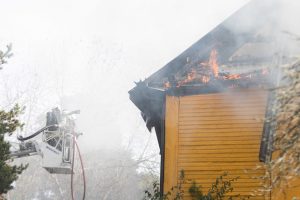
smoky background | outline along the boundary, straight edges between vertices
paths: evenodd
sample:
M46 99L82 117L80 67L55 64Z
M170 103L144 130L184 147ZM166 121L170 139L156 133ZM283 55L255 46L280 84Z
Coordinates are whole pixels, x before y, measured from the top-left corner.
M0 73L0 104L2 108L9 109L16 103L27 108L21 117L25 124L24 130L19 134L28 134L43 126L46 112L57 105L68 110L80 109L81 113L77 118L77 127L84 135L78 138L87 172L87 199L140 199L143 195L143 191L151 181L158 179L160 156L155 133L149 133L138 110L130 101L127 92L135 86L134 81L142 80L159 69L249 1L245 0L212 1L139 1L135 0L123 1L114 0L110 1L43 1L30 0L25 2L18 0L7 1L1 0L0 14L2 29L0 35L0 44L3 49L7 43L12 43L14 55ZM38 157L15 160L15 162L29 163L29 167L15 184L15 189L9 193L8 199L69 199L70 183L68 176L58 175L50 175L42 168ZM266 13L276 16L276 20L266 33L275 33L276 45L275 52L296 56L299 51L300 26L296 24L299 17L300 2L293 0L266 0L261 3L263 9L267 8ZM248 16L245 12L244 24L227 24L228 28L243 31L261 19L259 15ZM81 195L82 181L79 173L77 173L75 187L77 196ZM8 139L15 141L14 137Z

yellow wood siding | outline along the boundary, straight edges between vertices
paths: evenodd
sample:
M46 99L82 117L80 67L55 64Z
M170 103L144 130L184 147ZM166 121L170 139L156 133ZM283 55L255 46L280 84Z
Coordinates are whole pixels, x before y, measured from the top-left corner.
M202 185L204 192L208 189L215 180L217 176L221 175L225 171L229 173L229 177L241 176L234 184L234 192L231 194L250 195L255 191L261 189L263 184L261 180L253 178L259 176L264 175L265 171L262 169L254 170L259 163L259 151L263 125L262 120L265 114L267 98L267 92L262 90L252 90L236 90L229 92L210 94L205 94L181 97L172 97L168 96L166 100L166 118L165 143L164 193L177 184L174 179L178 180L180 171L184 170L186 179L191 179ZM250 199L262 199L269 198L269 194L264 194ZM189 184L184 184L183 187L188 194Z
M166 177L164 181L164 191L170 191L172 187L177 185L177 158L178 136L178 114L179 104L178 97L173 97L167 96L166 101L167 101L166 108L166 116L168 116L165 120L165 128L169 134L165 134L165 157L164 166L166 170L164 172L164 177Z

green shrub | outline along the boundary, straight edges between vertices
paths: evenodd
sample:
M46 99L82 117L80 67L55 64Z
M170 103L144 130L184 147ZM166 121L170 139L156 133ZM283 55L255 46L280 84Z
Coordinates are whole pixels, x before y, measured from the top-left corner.
M223 174L216 178L215 182L213 182L207 193L203 192L201 185L197 184L194 180L186 180L184 177L184 171L181 171L178 183L176 186L172 187L170 191L162 195L160 192L160 186L158 182L154 182L152 186L154 186L150 192L149 190L145 191L145 196L143 200L181 200L184 198L185 192L181 186L186 183L191 183L191 186L188 191L191 196L193 200L222 200L229 199L227 200L240 199L249 199L249 197L241 198L240 195L228 195L228 193L235 191L232 183L236 181L240 177L236 177L231 179L224 179L229 174L225 172Z

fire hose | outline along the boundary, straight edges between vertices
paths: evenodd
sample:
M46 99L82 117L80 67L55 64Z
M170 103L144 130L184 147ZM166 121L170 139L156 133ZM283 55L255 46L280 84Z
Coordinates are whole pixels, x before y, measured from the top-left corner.
M72 161L71 178L71 194L72 200L76 199L74 197L73 179L74 169L75 153L75 145L77 150L79 157L81 166L83 181L83 195L82 199L84 200L85 199L86 187L86 183L85 174L82 158L80 150L77 142L75 136L73 136L73 150Z
M49 128L54 127L58 127L58 125L54 124L56 125L52 125L46 126L43 128L39 130L31 135L27 137L18 136L17 139L23 142L24 141L28 140L35 137L41 133Z

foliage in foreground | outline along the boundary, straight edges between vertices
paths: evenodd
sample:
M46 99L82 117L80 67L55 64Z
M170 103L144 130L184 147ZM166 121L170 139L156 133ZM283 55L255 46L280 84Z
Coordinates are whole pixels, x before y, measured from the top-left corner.
M199 185L194 181L189 181L184 179L184 173L182 170L179 180L178 185L173 187L172 189L165 194L161 195L160 190L160 186L158 182L154 182L153 185L152 191L146 190L144 200L182 200L185 194L182 186L186 183L192 183L188 191L193 200L223 200L227 199L230 200L237 199L241 199L239 195L229 196L228 193L233 192L234 189L232 183L236 181L238 177L230 179L225 179L228 173L224 172L225 173L216 178L215 182L213 182L207 192L203 192L201 185Z
M11 53L12 45L10 44L11 45L7 45L7 50L4 52L0 50L0 70L2 69L1 65L7 63L7 59L11 57L13 54Z
M19 174L27 167L22 165L18 166L14 166L16 165L11 166L9 163L10 157L9 158L10 150L10 144L6 141L4 139L6 134L7 135L11 135L17 129L22 127L23 126L17 118L21 111L20 107L16 105L13 109L7 112L6 111L0 110L0 194L6 193L12 188L11 184L17 179Z
M289 183L291 179L300 177L300 103L300 60L294 64L283 68L283 75L281 81L281 85L273 91L276 93L275 97L275 105L273 109L274 116L270 119L269 119L275 128L273 138L273 143L270 150L273 152L273 156L268 166L269 168L267 176L272 175L271 184L269 189L276 188L280 188L284 189Z
M17 181L18 175L27 167L22 165L18 166L9 164L10 158L10 144L5 140L5 136L10 135L14 132L19 128L22 128L23 124L18 120L18 116L23 110L17 105L9 111L0 110L0 199L3 199L2 194L6 193L12 188L12 184L16 179ZM11 49L11 45L8 45L5 52L0 51L0 70L2 65L8 61L6 59L12 56Z

